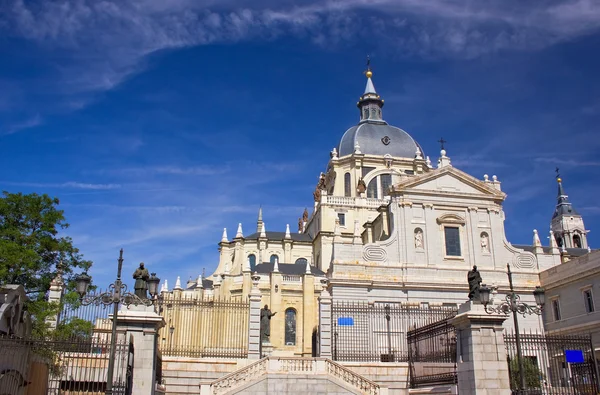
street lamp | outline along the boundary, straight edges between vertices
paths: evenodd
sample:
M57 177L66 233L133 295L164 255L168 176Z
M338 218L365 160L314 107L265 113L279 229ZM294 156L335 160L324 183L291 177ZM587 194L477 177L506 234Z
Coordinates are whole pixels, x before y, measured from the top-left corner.
M114 394L112 389L116 347L116 339L117 319L119 304L128 305L140 305L151 306L154 302L160 280L153 272L146 282L152 299L141 298L134 294L127 291L127 285L122 282L121 277L123 258L123 249L121 249L118 261L118 268L117 277L114 283L109 285L109 291L99 294L86 296L88 288L91 282L91 277L85 272L76 277L76 290L80 297L80 302L83 306L93 304L98 306L101 304L108 306L113 305L113 314L111 340L105 395L110 395Z
M536 302L536 306L530 305L520 301L520 296L514 292L512 277L512 273L510 269L510 264L507 264L507 273L509 281L510 292L506 296L506 300L497 306L492 307L488 307L490 300L490 296L491 290L485 285L479 289L480 301L484 306L486 313L491 314L495 313L500 314L507 314L512 311L514 324L518 363L519 367L520 391L525 390L525 376L524 372L523 359L520 342L520 338L517 313L524 316L529 315L541 315L545 301L545 292L543 288L537 286L533 293Z

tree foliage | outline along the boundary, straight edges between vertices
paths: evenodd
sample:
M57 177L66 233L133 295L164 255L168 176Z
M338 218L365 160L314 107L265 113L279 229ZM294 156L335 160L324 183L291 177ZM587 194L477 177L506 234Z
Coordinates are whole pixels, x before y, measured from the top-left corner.
M70 237L62 235L61 232L69 227L64 216L64 211L57 208L60 201L47 195L11 193L5 191L0 198L0 284L19 284L23 286L30 299L28 307L34 321L34 334L41 335L46 332L44 322L46 317L55 312L61 306L54 306L44 300L51 282L57 275L58 263L62 264L63 277L67 287L67 292L74 290L75 285L74 278L77 273L89 269L92 263L84 259Z
M523 366L525 381L526 388L540 388L543 375L534 359L526 357L523 357ZM511 389L518 389L520 382L519 367L518 358L513 358L515 359L510 360L509 371L510 369Z

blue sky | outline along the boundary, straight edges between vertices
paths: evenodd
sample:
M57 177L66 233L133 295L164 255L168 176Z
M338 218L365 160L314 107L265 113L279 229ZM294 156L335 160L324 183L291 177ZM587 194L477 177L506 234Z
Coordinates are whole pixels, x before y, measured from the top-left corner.
M371 54L375 86L385 100L384 119L410 133L434 160L438 157L440 135L448 141L447 150L455 166L475 176L497 175L508 198L505 205L507 236L512 243L531 243L533 228L539 229L544 245L556 197L555 166L561 167L565 188L576 208L584 215L592 248L600 248L600 159L597 153L600 146L600 3L592 0L568 0L539 2L430 0L258 1L131 0L127 1L48 0L41 2L1 0L0 11L0 188L13 192L37 192L59 197L71 226L67 232L86 257L96 262L90 273L101 287L114 279L119 247L125 250L125 272L132 272L140 260L173 286L177 274L184 280L205 270L210 274L218 261L217 243L225 226L232 237L240 221L247 236L255 230L257 209L262 204L267 229L284 231L286 222L293 228L305 206L311 206L313 188L344 131L359 120L355 104L364 88L364 58Z

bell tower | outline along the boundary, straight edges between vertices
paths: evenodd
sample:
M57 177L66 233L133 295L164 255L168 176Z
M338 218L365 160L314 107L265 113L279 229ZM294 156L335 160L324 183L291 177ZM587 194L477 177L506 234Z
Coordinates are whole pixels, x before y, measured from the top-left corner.
M559 173L559 169L556 168L557 175L556 179L558 184L558 189L557 204L551 222L551 228L559 248L588 248L587 233L582 216L574 209L565 192L563 187L562 180Z

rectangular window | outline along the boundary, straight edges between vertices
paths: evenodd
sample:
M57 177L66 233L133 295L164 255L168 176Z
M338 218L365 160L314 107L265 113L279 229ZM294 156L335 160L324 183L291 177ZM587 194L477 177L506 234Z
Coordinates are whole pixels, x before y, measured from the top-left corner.
M594 312L594 305L592 292L591 288L583 291L584 301L586 309L586 312L589 313Z
M338 217L340 225L341 226L345 226L345 214L343 213L338 213Z
M446 256L461 256L460 235L458 227L444 227L445 239Z
M559 321L561 320L561 316L559 300L558 299L554 299L553 301L552 299L552 306L554 318L555 321Z

